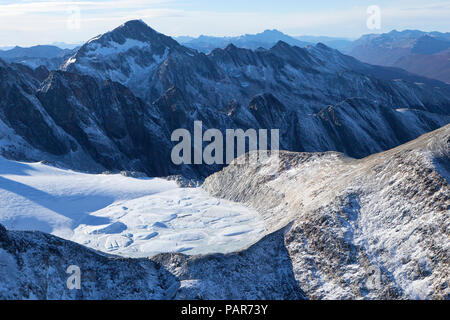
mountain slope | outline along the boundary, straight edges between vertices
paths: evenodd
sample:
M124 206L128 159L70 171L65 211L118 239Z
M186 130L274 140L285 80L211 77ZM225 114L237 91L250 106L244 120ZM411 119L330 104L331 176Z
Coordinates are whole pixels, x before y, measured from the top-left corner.
M450 159L450 126L448 125L400 147L359 160L351 159L335 153L315 154L301 154L282 152L279 170L271 175L266 174L270 161L266 164L253 166L233 164L205 180L204 188L214 195L249 205L255 208L262 214L269 232L288 225L284 238L293 266L295 277L301 289L312 299L350 299L361 298L396 299L450 299L448 283L448 233L450 201L449 197Z
M140 21L130 21L110 32L89 41L63 66L63 70L91 75L96 78L116 81L130 88L133 93L151 103L157 99L173 86L181 90L191 105L204 105L221 109L234 100L245 106L255 95L270 93L288 107L302 108L313 107L317 111L326 104L334 104L351 97L386 96L386 92L380 88L374 88L374 93L362 86L367 81L375 86L378 80L404 79L410 82L420 82L434 86L442 86L442 83L424 78L410 76L399 70L379 68L361 63L323 45L306 48L293 47L281 41L268 51L254 51L230 45L226 48L215 50L208 55L201 54L180 45L171 39L158 33ZM408 85L399 87L393 81L385 84L393 88L394 99L386 97L386 103L403 104L411 104L417 102L407 98L416 87ZM430 95L421 95L420 99L429 104L427 100ZM331 88L330 83L338 84L336 88ZM449 103L444 100L438 104Z
M100 168L95 163L70 136L58 127L46 111L35 95L43 78L48 75L48 71L40 69L33 70L25 66L17 64L8 64L0 60L0 94L3 98L0 102L0 154L11 159L56 161L58 159L70 167L86 170L90 169L95 170Z
M43 83L39 74L24 66L1 63L0 67L3 77L1 92L4 98L0 104L0 119L2 125L0 132L0 154L11 159L31 161L48 161L57 165L79 170L101 172L107 170L125 170L145 172L150 175L167 175L175 171L170 161L170 135L160 129L158 113L132 94L126 87L110 81L100 82L86 76L53 71Z
M99 82L90 77L58 71L51 74L42 85L36 95L42 105L58 126L74 138L93 159L107 169L112 170L128 169L134 171L146 172L150 175L169 175L170 161L170 144L168 139L161 131L157 112L148 107L143 101L137 98L125 87L115 82L109 81ZM160 150L159 155L154 151Z
M236 253L189 257L179 254L163 254L152 259L128 259L102 254L66 240L38 232L30 232L8 231L0 224L0 299L34 299L103 300L190 299L266 299L270 300L305 299L304 295L295 282L286 249L279 241L282 237L281 232L266 237L249 249ZM66 269L73 265L79 266L81 273L81 290L68 290L66 282L70 275L66 273Z
M450 50L446 50L433 55L419 54L413 54L400 58L395 64L397 67L402 68L416 74L431 78L433 78L450 84Z

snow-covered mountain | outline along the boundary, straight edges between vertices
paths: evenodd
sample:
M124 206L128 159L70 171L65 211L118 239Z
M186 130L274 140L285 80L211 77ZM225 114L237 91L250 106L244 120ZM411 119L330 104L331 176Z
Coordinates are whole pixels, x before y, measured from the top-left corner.
M385 91L370 86L376 86L378 80L404 79L410 82L419 82L439 87L442 83L419 77L415 77L400 70L376 67L367 65L320 44L309 48L293 47L282 41L269 50L261 51L254 51L230 45L224 49L218 49L206 55L180 45L170 38L156 32L141 21L130 21L110 32L92 39L62 66L62 70L86 74L101 79L111 79L128 87L138 96L152 103L172 87L181 90L191 104L222 108L234 100L245 106L255 95L270 93L288 107L318 110L326 104L338 103L350 97L377 96L378 100L400 104L410 104L418 102L407 98L412 91L418 91L414 84L400 86L395 82L387 83L395 91L388 98ZM328 84L324 78L334 83L334 87ZM418 98L424 100L426 95Z
M169 54L172 59L182 59L191 64L193 69L197 65L199 71L208 67L204 61L198 60L199 55L193 50L180 45L173 39L157 32L146 25L143 21L137 20L128 22L112 31L99 36L90 40L85 44L71 57L62 65L62 70L77 73L87 74L96 78L109 79L120 83L130 88L142 98L146 98L148 102L152 102L162 95L164 85L170 85L167 83L158 83L150 79L158 77L159 70L167 61Z
M39 232L20 232L8 231L0 224L0 296L2 300L33 299L48 300L61 299L71 300L80 299L98 300L123 299L169 299L173 297L178 285L175 277L155 263L146 259L142 259L131 262L127 259L123 259L98 253L81 245ZM69 290L67 286L68 267L77 265L82 271L83 290Z
M450 162L450 125L440 129L394 149L358 160L336 153L303 153L281 152L278 170L267 176L267 170L273 161L251 166L235 163L205 180L204 188L214 195L249 205L259 213L264 220L267 235L251 246L235 253L189 256L179 253L162 253L150 259L123 259L99 253L68 241L38 232L7 231L0 225L0 298L79 299L173 299L356 299L449 299L448 274L448 226ZM66 267L77 264L82 271L81 290L68 290L65 282L67 278Z
M155 31L141 21L131 21L114 30L89 41L64 63L61 70L42 75L25 67L2 63L2 72L9 80L2 83L2 95L7 98L1 102L0 119L3 123L1 154L11 159L35 161L45 160L71 168L98 172L127 170L144 172L151 176L166 176L180 173L190 178L205 177L221 168L220 166L175 166L170 159L171 147L170 135L175 129L186 128L192 131L194 119L202 121L204 128L233 129L280 129L280 144L282 149L296 151L340 151L354 157L362 157L397 146L450 122L450 89L445 84L410 74L400 69L371 66L320 44L306 48L293 47L281 41L269 50L247 50L231 45L224 49L217 49L207 55L182 46L174 40ZM23 113L12 112L19 104L25 104ZM31 129L31 123L39 123Z

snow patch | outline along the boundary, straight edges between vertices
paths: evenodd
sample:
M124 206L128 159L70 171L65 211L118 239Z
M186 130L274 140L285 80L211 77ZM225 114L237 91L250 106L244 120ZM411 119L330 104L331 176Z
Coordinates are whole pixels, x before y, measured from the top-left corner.
M143 42L133 39L126 39L126 41L122 44L112 41L109 42L105 45L98 43L94 42L88 44L88 52L87 56L106 56L116 54L124 53L133 48L140 49L146 48L150 48L151 46L149 43Z

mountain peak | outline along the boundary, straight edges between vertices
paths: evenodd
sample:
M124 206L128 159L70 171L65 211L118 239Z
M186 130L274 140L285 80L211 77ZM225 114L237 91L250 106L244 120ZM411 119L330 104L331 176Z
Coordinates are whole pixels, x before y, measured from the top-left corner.
M321 42L320 42L316 44L316 47L323 50L331 51L332 49L323 43Z
M268 29L266 30L261 34L279 34L277 35L283 34L283 35L285 34L280 31L276 29Z
M122 26L149 26L141 19L133 19L135 20L130 20L124 23Z
M289 48L291 47L287 42L280 40L272 47L275 48Z
M130 20L110 32L105 34L121 34L125 37L143 41L150 37L154 37L156 35L161 35L149 26L142 20Z
M81 47L77 54L78 58L82 55L87 55L99 54L104 55L117 54L125 52L132 48L146 48L150 49L150 45L159 55L167 48L173 48L180 45L175 40L156 31L149 26L142 20L131 20L112 30L93 38Z
M225 49L227 51L234 51L238 49L238 47L232 43L231 43L227 45Z
M145 33L158 33L144 22L143 20L131 20L126 22L117 28L112 31L112 32L119 31L131 33L136 33L140 32Z
M142 20L131 20L110 31L99 35L91 39L85 44L82 47L82 51L85 49L86 45L97 45L111 47L111 43L117 43L122 45L129 40L138 41L142 43L151 43L153 44L158 43L168 47L173 47L179 44L171 38L160 33L150 27Z

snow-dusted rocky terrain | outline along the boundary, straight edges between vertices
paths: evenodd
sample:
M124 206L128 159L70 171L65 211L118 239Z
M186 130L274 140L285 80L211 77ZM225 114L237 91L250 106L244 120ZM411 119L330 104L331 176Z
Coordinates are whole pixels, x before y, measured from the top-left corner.
M267 172L273 161L249 166L235 163L205 180L204 186L211 194L251 206L261 214L266 227L265 236L254 244L234 253L190 256L180 253L161 253L150 259L124 259L99 253L74 243L38 232L7 231L0 226L0 298L100 299L105 298L212 299L449 299L449 230L450 126L446 126L400 147L359 160L349 158L337 153L281 153L278 171ZM76 264L82 269L82 289L71 291L65 287L66 267Z
M221 200L211 197L202 188L180 188L175 182L162 179L139 178L127 177L120 174L86 174L50 167L41 163L25 163L10 161L0 157L0 223L11 230L37 230L53 234L98 250L128 257L149 257L161 252L182 252L192 254L235 251L259 239L264 229L262 221L256 211L226 200Z
M173 297L179 285L176 278L159 265L147 259L139 259L133 260L106 256L78 244L40 232L20 232L8 231L0 224L0 299L87 299L91 300L100 299L169 299ZM78 266L81 270L82 290L69 290L67 286L67 280L70 274L66 273L70 266Z
M450 124L400 147L359 160L352 159L337 153L281 153L279 171L267 176L267 168L270 163L254 166L232 164L220 172L213 175L206 180L204 186L211 194L250 205L263 215L268 231L274 231L288 224L284 237L284 243L289 253L297 283L310 299L350 299L361 298L404 299L449 299L450 243L449 233L450 223Z

